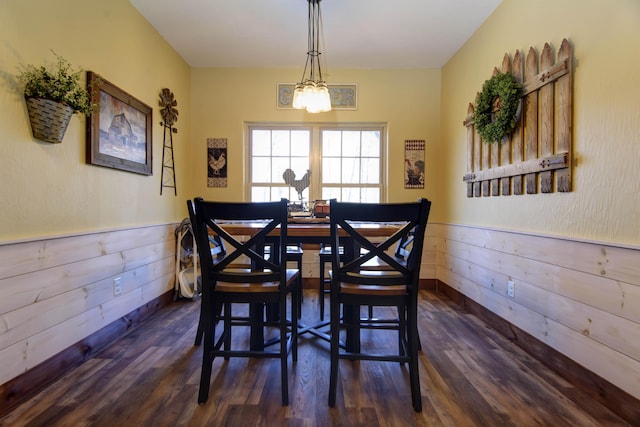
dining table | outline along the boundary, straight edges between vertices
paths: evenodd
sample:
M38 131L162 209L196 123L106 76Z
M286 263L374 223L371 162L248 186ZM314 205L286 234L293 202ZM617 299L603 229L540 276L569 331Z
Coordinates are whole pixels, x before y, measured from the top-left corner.
M330 238L329 217L318 218L312 217L290 217L287 223L287 244L292 245L301 243L312 244L330 244ZM394 233L398 229L398 225L393 223L357 223L353 225L363 236L372 237L386 237ZM249 221L245 222L235 221L223 225L223 228L232 235L245 236L251 236L264 227L264 223L257 221ZM274 231L274 235L278 233Z
M290 217L287 223L287 245L308 244L330 244L330 223L328 217ZM353 226L364 236L371 238L379 237L384 238L389 236L398 230L398 224L390 223L354 223ZM230 235L251 237L264 227L265 223L258 221L234 221L221 225ZM330 324L329 320L322 320L312 324L306 324L299 322L298 336L308 333L329 342L329 334L321 330ZM250 345L252 349L259 349L277 342L277 340L264 342L264 331L259 326L251 329ZM359 346L357 337L347 336L347 343L340 343L344 347ZM262 316L262 309L254 306L251 310L253 316ZM268 309L267 316L275 315ZM279 231L273 230L273 236L277 235Z

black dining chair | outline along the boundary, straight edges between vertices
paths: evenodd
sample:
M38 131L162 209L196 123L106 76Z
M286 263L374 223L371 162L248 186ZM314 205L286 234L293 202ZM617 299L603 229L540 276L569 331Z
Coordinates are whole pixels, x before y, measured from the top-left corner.
M417 412L422 411L418 362L419 339L417 325L417 302L419 286L419 277L424 238L431 202L421 198L417 203L368 204L332 201L330 208L330 223L332 258L330 304L331 345L330 350L329 406L335 406L337 393L339 359L389 361L408 364L413 409ZM381 329L398 331L398 350L394 352L387 351L380 355L372 345L362 346L360 340L360 329ZM374 242L359 233L354 223L395 223L399 230L381 242ZM397 307L397 317L381 319L360 316L360 306L385 307ZM382 264L384 268L374 269L366 267L374 262ZM341 260L338 249L341 242L344 246L344 254ZM341 344L341 330L345 330L345 344ZM395 245L396 250L390 254Z
M285 263L287 242L287 200L283 199L279 202L235 203L206 201L197 197L194 201L195 216L194 229L198 250L202 280L201 314L200 323L203 327L203 354L198 403L203 405L208 399L214 358L220 356L227 360L231 357L272 357L280 359L282 405L288 405L288 375L287 360L290 352L294 363L297 359L298 279L298 269L288 269ZM230 221L258 221L265 226L245 241L226 232L223 226ZM250 327L251 331L248 348L234 348L238 344L232 340L232 331L236 326ZM212 256L209 246L210 236L217 236L226 243L226 249L221 256ZM250 316L234 317L231 305L248 304ZM266 327L278 328L277 339L264 341L264 331ZM275 239L274 251L265 257L264 246ZM265 306L274 307L278 316L265 316ZM247 268L238 268L248 260L251 265ZM215 331L218 323L222 324L222 332ZM278 349L269 349L273 345L277 345Z

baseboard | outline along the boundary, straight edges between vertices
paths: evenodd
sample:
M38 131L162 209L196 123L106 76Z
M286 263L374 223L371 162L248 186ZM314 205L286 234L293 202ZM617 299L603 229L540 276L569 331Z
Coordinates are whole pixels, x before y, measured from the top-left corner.
M594 373L507 321L448 285L438 280L436 287L437 291L444 294L450 299L494 329L524 350L530 355L561 376L577 388L595 399L622 418L634 425L640 420L640 401Z
M151 315L172 302L173 298L173 289L140 307L108 325L21 375L0 386L0 416L4 415L39 392L72 369L93 356L106 346L122 336L146 319Z

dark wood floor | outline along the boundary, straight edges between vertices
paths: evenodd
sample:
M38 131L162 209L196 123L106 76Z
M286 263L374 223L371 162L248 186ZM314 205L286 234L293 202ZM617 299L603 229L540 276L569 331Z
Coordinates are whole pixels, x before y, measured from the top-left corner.
M423 349L420 355L423 412L418 414L411 409L407 370L396 363L341 361L337 406L333 409L327 406L329 364L328 343L306 334L300 337L298 363L290 363L290 405L284 408L280 403L279 362L275 359L215 360L211 395L206 405L198 406L196 400L200 371L201 349L193 346L199 304L188 301L178 302L156 314L142 325L1 419L0 425L23 426L193 426L216 425L243 426L402 426L415 425L438 426L624 426L628 424L531 358L517 347L440 294L421 290L420 311L420 332ZM307 322L318 320L318 307L316 294L305 290L303 320ZM369 339L363 331L363 341L380 345L386 341Z

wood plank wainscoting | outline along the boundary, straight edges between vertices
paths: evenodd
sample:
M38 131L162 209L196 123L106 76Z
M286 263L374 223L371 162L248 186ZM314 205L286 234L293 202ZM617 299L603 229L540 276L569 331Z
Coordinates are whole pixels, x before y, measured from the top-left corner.
M35 393L70 369L95 354L101 347L112 342L161 307L171 301L174 276L175 224L160 225L0 244L0 361L0 413L6 412ZM121 295L114 295L114 281L120 277Z
M602 243L473 227L440 224L438 228L437 280L441 283L439 290L445 293L547 365L634 425L640 425L640 248ZM514 282L514 296L508 297L508 281Z
M640 416L640 250L635 248L482 228L431 223L428 227L423 260L421 287L438 289L561 375L632 424L637 426ZM12 244L0 245L0 361L0 416L96 352L171 300L174 262L174 227L166 225ZM316 289L317 265L313 248L309 247L302 262L306 287ZM113 280L122 276L123 295L113 297ZM507 296L507 283L510 279L516 285L513 298Z

